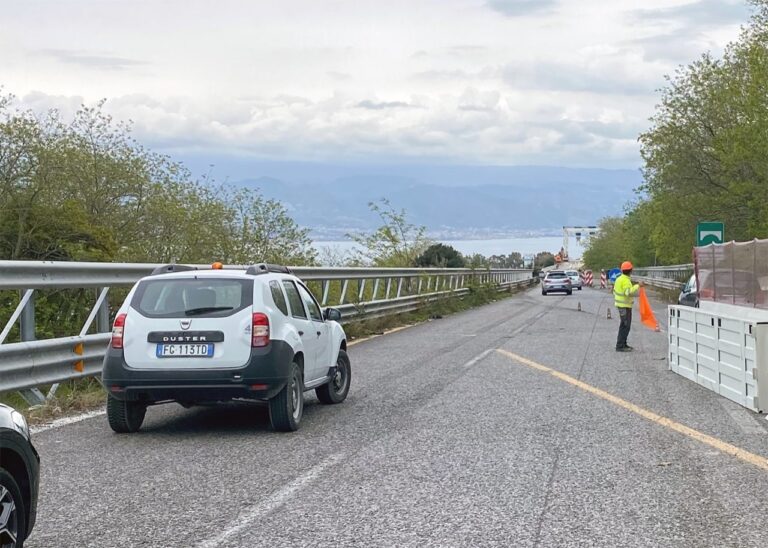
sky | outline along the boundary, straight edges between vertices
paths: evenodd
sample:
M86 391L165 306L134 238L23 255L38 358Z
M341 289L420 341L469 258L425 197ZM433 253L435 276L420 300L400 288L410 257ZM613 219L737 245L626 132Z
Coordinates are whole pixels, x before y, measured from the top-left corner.
M0 30L0 86L23 106L39 110L57 107L67 116L80 105L107 99L105 109L118 119L133 121L136 137L155 150L189 156L229 154L262 160L336 162L423 162L494 165L558 165L580 167L637 168L640 164L638 134L647 129L665 76L709 50L718 55L748 19L749 9L741 0L216 0L5 0Z

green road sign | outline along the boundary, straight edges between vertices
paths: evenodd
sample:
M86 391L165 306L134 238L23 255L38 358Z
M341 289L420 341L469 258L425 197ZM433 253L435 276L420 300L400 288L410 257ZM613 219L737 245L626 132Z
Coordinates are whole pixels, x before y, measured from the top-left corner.
M720 244L724 243L724 223L720 222L700 222L697 226L697 246L703 246L715 243Z

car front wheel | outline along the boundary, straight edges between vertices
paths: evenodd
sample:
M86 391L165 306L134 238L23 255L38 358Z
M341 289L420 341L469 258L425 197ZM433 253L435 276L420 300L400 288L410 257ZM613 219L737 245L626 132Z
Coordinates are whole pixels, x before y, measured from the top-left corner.
M337 361L335 373L333 377L328 383L317 388L315 392L319 401L324 404L335 404L343 402L346 398L349 392L351 377L351 363L347 354L344 350L340 350Z
M0 467L0 547L5 548L22 548L26 533L26 516L23 501L19 487L17 483L11 475Z
M275 431L288 432L297 430L303 414L303 384L300 369L296 363L291 363L289 381L278 394L269 400L269 411L271 423Z

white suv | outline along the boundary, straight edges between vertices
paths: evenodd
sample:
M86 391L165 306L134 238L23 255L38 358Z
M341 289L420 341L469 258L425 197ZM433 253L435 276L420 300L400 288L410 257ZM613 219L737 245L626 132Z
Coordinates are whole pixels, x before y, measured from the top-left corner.
M293 431L297 429L303 413L303 392L314 388L321 403L331 404L343 402L350 388L351 372L345 334L340 324L341 312L330 307L323 311L307 287L285 267L261 264L242 270L223 269L217 262L210 270L177 264L160 267L134 285L116 316L110 345L104 360L102 381L108 393L107 412L110 427L116 432L135 432L140 428L148 405L175 401L184 406L241 399L267 401L272 425L277 431Z

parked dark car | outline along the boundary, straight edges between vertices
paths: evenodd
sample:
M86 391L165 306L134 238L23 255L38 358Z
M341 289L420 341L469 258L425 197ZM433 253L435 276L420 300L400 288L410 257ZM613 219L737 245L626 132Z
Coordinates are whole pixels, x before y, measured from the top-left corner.
M553 292L564 292L568 295L571 295L573 289L571 280L568 276L565 271L550 271L543 280L542 285L542 295L546 295Z
M8 406L0 404L0 548L21 548L35 525L39 485L39 457L31 442L29 429L23 416Z

